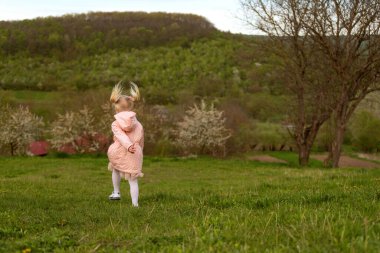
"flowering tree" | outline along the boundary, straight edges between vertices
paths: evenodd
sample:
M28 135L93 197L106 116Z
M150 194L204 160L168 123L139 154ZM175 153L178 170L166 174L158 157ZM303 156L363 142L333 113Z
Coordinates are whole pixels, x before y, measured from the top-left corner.
M8 105L1 107L0 122L1 120L0 131L0 145L4 148L9 148L11 155L21 155L26 153L27 149L27 145L34 140L40 137L44 123L42 118L37 116L30 112L29 107L20 106L16 108L13 108Z
M52 124L50 128L50 132L51 136L50 141L53 148L60 149L65 145L70 145L76 152L80 153L98 151L100 144L97 138L95 138L97 133L95 123L95 119L92 111L85 107L78 112L67 112L64 114L58 114L58 118Z
M98 132L102 133L111 138L113 135L112 131L111 130L111 125L114 120L115 120L114 115L115 113L111 103L106 103L101 106L101 113L98 115L96 115L100 117L96 120L95 124L97 128Z
M218 151L222 151L225 156L225 145L226 141L231 135L230 131L224 126L225 120L223 113L224 112L216 110L213 103L208 107L202 99L200 106L195 105L185 112L186 114L181 122L177 123L177 128L175 132L176 137L175 144L183 149L187 153L193 151L197 153L209 153L216 155Z

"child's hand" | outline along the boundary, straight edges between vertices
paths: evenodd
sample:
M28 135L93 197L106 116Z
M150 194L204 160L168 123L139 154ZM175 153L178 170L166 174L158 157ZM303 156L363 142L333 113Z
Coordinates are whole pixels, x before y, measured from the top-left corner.
M135 153L136 149L135 147L135 143L133 143L128 149L129 152L134 153Z

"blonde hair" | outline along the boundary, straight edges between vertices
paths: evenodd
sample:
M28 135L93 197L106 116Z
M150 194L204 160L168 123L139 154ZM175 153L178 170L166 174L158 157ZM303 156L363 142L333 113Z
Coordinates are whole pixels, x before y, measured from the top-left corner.
M138 87L135 83L131 82L130 83L130 96L124 94L124 89L122 83L122 81L119 81L114 87L112 90L110 98L110 102L113 104L116 111L130 110L134 107L134 102L136 102L140 100L140 92ZM128 102L128 108L124 108L119 104L120 98L125 98Z

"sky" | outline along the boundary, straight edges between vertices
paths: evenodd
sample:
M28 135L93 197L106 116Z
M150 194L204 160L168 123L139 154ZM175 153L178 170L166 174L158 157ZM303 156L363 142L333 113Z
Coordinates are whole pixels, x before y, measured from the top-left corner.
M197 14L205 17L215 25L219 30L237 33L252 34L252 30L242 21L238 18L240 12L241 12L239 0L0 0L0 20L12 20L29 19L37 17L53 16L57 16L65 14L79 13L83 13L91 11L141 11L150 12L161 11L166 12L189 13Z

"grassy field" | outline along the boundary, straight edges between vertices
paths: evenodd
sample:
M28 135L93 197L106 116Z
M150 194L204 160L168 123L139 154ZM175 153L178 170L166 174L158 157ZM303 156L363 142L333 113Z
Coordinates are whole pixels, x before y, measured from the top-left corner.
M307 169L291 168L277 164L263 164L256 162L233 159L221 160L203 157L196 159L164 158L146 157L144 161L145 177L140 180L140 209L133 208L130 203L128 183L122 181L122 201L112 202L107 199L112 190L111 175L106 168L106 157L76 157L64 158L46 157L42 158L0 158L0 251L5 252L177 252L380 252L380 170L371 169L325 169L311 168Z

